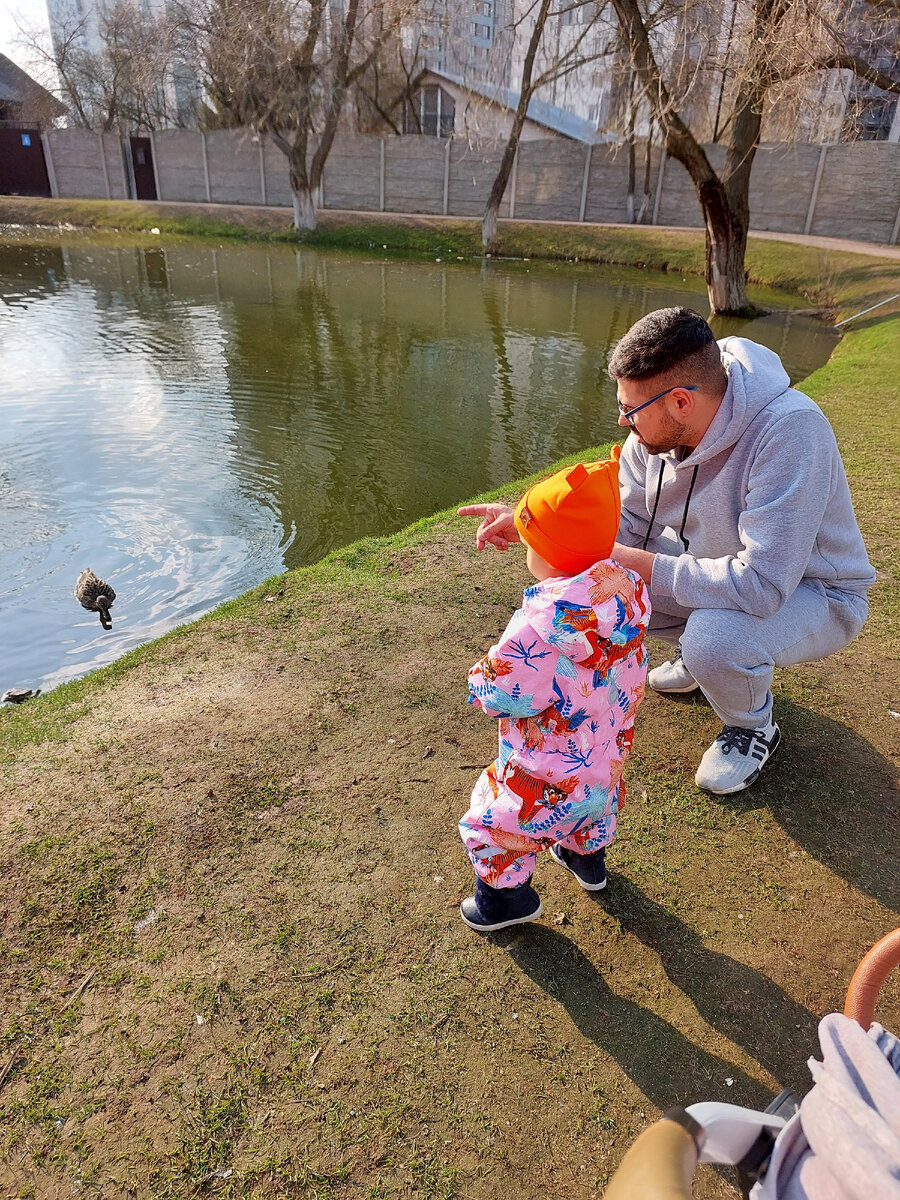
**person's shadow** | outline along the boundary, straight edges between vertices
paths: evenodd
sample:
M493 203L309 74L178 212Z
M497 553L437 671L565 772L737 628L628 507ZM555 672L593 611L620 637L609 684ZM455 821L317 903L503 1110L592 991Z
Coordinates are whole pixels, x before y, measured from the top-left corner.
M898 771L866 740L844 724L776 696L776 716L785 743L755 785L746 792L715 798L719 802L740 812L766 805L787 833L809 853L840 876L893 911L900 911L900 871L897 864L897 846L900 841L900 810L897 793ZM860 946L860 956L869 948Z
M670 980L691 999L706 1023L740 1047L782 1084L802 1094L811 1085L806 1060L818 1051L817 1018L764 974L722 953L709 949L695 931L645 894L629 879L619 874L611 874L609 887L598 899L607 913L658 955Z
M504 946L514 961L551 999L562 1005L583 1035L612 1057L643 1093L660 1109L705 1100L722 1100L755 1108L765 1108L773 1094L734 1064L696 1045L661 1017L637 1003L614 993L584 953L567 938L545 926L530 926L527 931L517 930L494 935L498 945Z

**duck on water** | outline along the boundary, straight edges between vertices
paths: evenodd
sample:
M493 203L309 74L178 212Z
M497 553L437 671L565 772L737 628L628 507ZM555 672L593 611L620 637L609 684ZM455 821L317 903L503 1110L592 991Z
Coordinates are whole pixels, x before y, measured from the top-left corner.
M112 625L109 610L116 597L116 593L110 585L98 577L91 569L87 567L80 575L75 586L74 593L75 597L86 610L99 612L101 624L104 629L110 629Z

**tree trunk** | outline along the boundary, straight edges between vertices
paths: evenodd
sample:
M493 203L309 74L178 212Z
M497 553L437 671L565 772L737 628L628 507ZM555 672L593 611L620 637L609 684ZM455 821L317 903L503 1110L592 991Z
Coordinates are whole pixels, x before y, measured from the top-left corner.
M706 279L712 315L748 316L759 311L747 301L745 268L743 261L748 225L747 210L741 199L749 187L749 169L755 144L749 119L746 132L751 136L740 144L749 150L746 160L728 183L733 201L721 177L714 171L704 150L673 105L654 55L637 0L611 0L627 41L633 65L661 129L663 145L668 155L678 160L685 168L693 181L703 214L706 231Z
M627 132L627 148L628 152L626 210L628 223L635 224L635 201L636 167L635 138L636 108L634 94L635 72L632 65L629 76Z
M651 121L648 131L648 135L645 145L642 196L640 207L636 220L636 224L643 224L650 207L651 195L651 182L653 125Z
M313 233L317 227L316 209L311 189L308 184L303 185L292 170L290 176L292 198L293 216L295 229Z
M633 127L629 129L627 145L628 156L627 165L627 182L626 209L627 223L635 224L635 181L636 175L634 134Z
M486 253L497 253L499 246L497 234L499 210L512 170L518 145L519 137L524 120L520 122L514 120L513 130L509 137L499 169L492 186L483 216L482 227L482 244Z
M486 253L494 253L498 250L497 229L499 210L517 153L520 137L526 118L528 106L535 89L532 85L532 73L537 52L543 33L552 0L542 0L531 33L523 64L519 100L498 173L493 183L484 213L482 227L482 242Z
M499 206L502 195L502 191L499 198L495 201L490 197L483 216L482 227L482 243L486 253L496 253L499 244L497 235Z
M706 238L706 279L711 315L750 317L758 315L761 310L747 299L744 261L747 237L747 223L730 212L720 193L714 196L704 195L705 189L701 189L700 200L704 218Z

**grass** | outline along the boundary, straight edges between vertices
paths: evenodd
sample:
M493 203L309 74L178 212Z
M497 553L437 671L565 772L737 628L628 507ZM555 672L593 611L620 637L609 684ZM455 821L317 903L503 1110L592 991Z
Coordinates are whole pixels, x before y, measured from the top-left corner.
M896 640L898 568L893 496L900 445L892 394L900 319L882 311L851 325L829 363L803 384L834 421L878 581L867 630L844 654L779 674L777 703L786 746L751 793L719 801L693 787L693 767L716 722L697 698L646 701L627 775L629 790L606 893L592 899L545 865L539 873L547 920L487 941L468 933L455 913L470 880L453 827L479 767L492 752L494 731L464 705L463 673L508 619L524 578L511 556L474 554L469 524L440 512L387 539L364 539L309 568L283 575L92 675L0 716L0 1076L0 1191L13 1196L92 1195L351 1198L488 1197L505 1194L595 1196L639 1130L666 1104L703 1098L762 1104L783 1084L805 1089L817 1016L838 1007L861 952L897 921L895 699L890 659ZM847 315L896 289L890 262L759 241L751 246L753 276ZM578 250L698 272L703 266L699 236L539 227L542 251L579 258ZM698 1176L697 1197L714 1200L735 1194L711 1171ZM900 1028L900 987L886 989L879 1019ZM510 250L528 250L526 226L509 226ZM509 499L527 484L516 480L494 494ZM373 224L341 237L374 237Z

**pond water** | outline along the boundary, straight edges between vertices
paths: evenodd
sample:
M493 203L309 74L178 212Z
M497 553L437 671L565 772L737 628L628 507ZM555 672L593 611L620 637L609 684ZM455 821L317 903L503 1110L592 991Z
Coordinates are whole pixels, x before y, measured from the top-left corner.
M563 454L618 436L614 389L603 368L612 345L636 319L655 307L682 303L707 311L700 281L620 269L512 263L426 263L258 246L212 247L205 242L126 245L80 237L43 243L0 229L0 692L12 686L47 687L72 679L290 567L307 564L359 536L381 534L550 463ZM721 326L773 346L796 381L826 360L836 339L828 325L793 313L777 312L759 321ZM72 598L75 579L85 566L111 582L118 594L109 633Z

